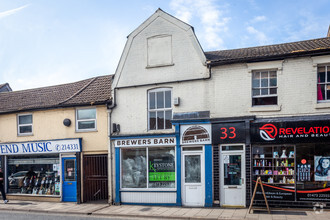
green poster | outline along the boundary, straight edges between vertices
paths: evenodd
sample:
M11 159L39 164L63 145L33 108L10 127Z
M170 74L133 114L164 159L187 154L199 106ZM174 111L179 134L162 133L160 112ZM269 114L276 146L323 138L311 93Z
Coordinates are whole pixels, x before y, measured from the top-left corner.
M149 172L149 182L160 181L175 181L175 172Z

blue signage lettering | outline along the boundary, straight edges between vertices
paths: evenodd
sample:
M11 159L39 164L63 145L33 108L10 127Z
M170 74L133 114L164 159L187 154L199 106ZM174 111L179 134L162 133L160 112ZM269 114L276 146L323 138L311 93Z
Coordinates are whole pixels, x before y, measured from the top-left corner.
M32 152L30 150L30 146L28 142L27 147L24 146L26 145L22 143L22 145L23 153L30 152Z
M17 153L19 150L18 145L14 144L11 144L7 145L0 145L1 151L1 153Z
M51 142L46 142L45 145L45 151L46 151L52 152L53 151L48 148L48 145L51 145Z
M41 154L45 153L64 152L75 152L80 151L80 144L78 143L79 139L72 139L74 140L44 141L29 142L19 143L11 143L5 144L7 143L0 144L0 155L4 155L25 154Z
M30 152L31 152L31 151L36 153L39 152L39 153L46 152L52 152L52 150L48 148L48 144L49 146L51 143L51 142L41 142L37 143L27 143L26 145L22 143L23 152L25 153Z

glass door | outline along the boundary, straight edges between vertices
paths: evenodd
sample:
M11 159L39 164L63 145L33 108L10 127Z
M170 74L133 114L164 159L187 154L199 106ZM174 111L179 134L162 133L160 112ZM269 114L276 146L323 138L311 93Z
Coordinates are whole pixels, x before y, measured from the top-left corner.
M204 165L203 152L196 153L190 152L183 152L183 158L182 163L183 161L182 172L182 197L183 205L188 206L197 206L201 207L204 206L205 200L204 196L205 192L204 175Z
M62 200L65 202L76 202L77 200L77 181L76 162L76 158L72 157L73 158L62 158L63 172L63 196Z
M239 144L240 148L236 147L238 146L232 147L230 146L222 147L221 151L220 160L220 206L230 206L245 207L245 193L246 195L245 188L245 159L244 146Z

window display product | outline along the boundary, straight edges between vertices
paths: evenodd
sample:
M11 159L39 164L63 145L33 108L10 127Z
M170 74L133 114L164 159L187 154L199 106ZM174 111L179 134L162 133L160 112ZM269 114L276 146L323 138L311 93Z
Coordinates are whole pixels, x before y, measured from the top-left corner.
M33 156L14 156L8 157L8 193L20 194L43 195L60 195L60 187L55 191L55 185L59 186L60 182L60 173L58 170L54 170L54 167L59 167L59 160L58 155L54 155L40 156L37 157Z

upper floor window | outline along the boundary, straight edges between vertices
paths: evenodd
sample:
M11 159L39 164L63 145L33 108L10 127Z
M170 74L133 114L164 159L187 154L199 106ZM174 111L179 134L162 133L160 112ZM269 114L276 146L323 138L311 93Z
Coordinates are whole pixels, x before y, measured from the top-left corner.
M170 120L172 119L172 106L171 99L172 101L171 89L167 88L162 88L164 89L158 89L150 90L148 93L148 124L149 130L171 129L172 127Z
M317 88L317 100L319 101L326 100L330 100L330 64L326 64L328 65L324 65L318 66L317 71L318 76L317 81L318 79Z
M261 71L253 71L252 76L252 106L265 105L277 105L277 72L274 70L265 70Z
M22 114L17 116L18 126L18 135L31 135L33 130L32 127L33 123L32 118L32 114Z
M172 65L172 37L170 36L165 35L161 35L159 36L155 36L147 39L147 58L148 64L147 62L148 67L164 66L168 65Z
M77 109L76 112L76 130L79 131L85 131L96 130L96 108L86 108L82 109Z

